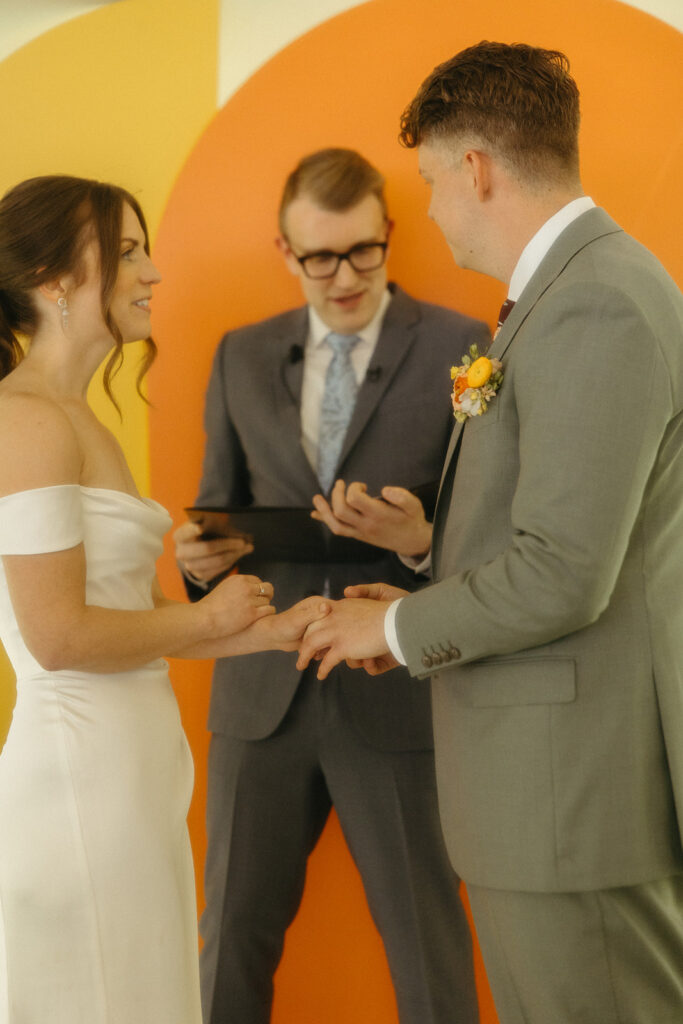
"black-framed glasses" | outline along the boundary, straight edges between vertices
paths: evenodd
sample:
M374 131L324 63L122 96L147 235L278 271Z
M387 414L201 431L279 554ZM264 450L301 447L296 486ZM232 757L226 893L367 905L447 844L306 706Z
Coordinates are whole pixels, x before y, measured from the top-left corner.
M338 253L330 251L322 251L302 256L292 253L301 266L307 277L317 280L331 278L335 276L342 261L347 260L353 269L358 273L369 272L380 268L385 263L388 241L382 242L361 243L354 246L345 253Z

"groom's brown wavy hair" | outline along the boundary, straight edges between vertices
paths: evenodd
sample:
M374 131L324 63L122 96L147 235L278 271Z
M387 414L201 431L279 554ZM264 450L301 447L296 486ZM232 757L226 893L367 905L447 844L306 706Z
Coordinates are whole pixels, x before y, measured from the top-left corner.
M399 139L406 148L414 148L424 142L441 140L484 143L525 178L579 177L578 133L580 121L579 90L569 72L569 59L559 51L542 49L523 44L507 44L483 41L462 51L433 70L402 115Z

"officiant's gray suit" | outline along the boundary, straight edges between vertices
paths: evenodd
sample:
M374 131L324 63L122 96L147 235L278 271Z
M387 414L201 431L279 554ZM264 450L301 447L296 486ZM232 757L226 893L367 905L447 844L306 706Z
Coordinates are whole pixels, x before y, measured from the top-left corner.
M442 821L451 861L466 883L489 889L554 894L612 889L680 876L683 868L683 299L655 258L597 208L582 214L559 236L516 303L490 350L503 363L504 381L486 413L454 429L437 506L433 544L435 585L404 599L397 612L397 635L413 676L432 676L437 776ZM623 1020L670 1020L669 1015L635 1016ZM683 1012L683 962L676 977Z
M295 913L303 886L306 856L320 835L332 799L364 882L369 904L385 943L402 1021L435 1024L477 1020L469 933L441 835L436 804L429 686L398 669L369 684L365 674L342 667L323 685L296 670L296 654L274 652L217 661L208 723L213 735L209 767L207 909L203 917L202 988L206 1024L250 1024L269 1020L271 976L280 955L284 930ZM300 402L309 314L304 307L226 335L217 352L206 401L207 445L198 505L309 506L320 486L301 446ZM365 482L373 495L388 483L410 488L438 481L451 429L449 370L473 342L485 349L490 339L486 325L442 308L416 301L395 287L349 426L336 475ZM413 590L417 580L393 555L374 549L374 562L334 563L267 562L256 549L239 567L273 583L278 610L328 587L336 598L347 584L384 579ZM271 750L275 773L266 779L249 758Z

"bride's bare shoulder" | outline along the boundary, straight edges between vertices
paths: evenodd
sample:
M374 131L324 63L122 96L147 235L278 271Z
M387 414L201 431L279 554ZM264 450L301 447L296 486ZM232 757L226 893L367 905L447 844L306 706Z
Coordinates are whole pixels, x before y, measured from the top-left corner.
M80 447L76 433L69 417L58 401L40 392L9 385L4 381L0 389L0 435L3 441L0 452L0 493L6 494L21 490L64 483L78 483L80 476L82 459Z
M8 428L12 426L21 433L35 429L42 430L46 427L60 431L73 432L68 415L58 401L46 393L12 384L8 380L0 385L0 418Z

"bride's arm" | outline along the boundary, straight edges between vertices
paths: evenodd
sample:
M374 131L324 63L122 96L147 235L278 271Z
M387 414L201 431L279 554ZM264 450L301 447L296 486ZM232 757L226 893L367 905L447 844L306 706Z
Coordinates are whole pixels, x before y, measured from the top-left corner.
M83 544L66 549L37 554L4 554L3 559L8 587L19 629L30 652L43 667L52 671L70 669L86 671L115 672L137 667L161 656L173 654L206 642L216 643L275 611L269 603L272 590L254 576L231 576L195 605L170 604L148 610L128 611L86 605L86 570ZM5 442L0 462L0 496L52 486L79 484L81 469L81 451L67 416L54 403L30 396L4 396L0 410L0 430Z
M27 648L43 668L50 671L70 669L83 671L114 672L135 668L159 657L179 655L182 651L195 648L194 657L212 657L206 644L215 645L264 616L272 616L275 610L269 603L273 588L263 584L264 594L260 594L261 584L257 577L236 575L224 581L203 599L195 604L168 604L149 610L128 611L89 605L85 603L85 561L83 544L70 549L44 554L3 556L6 576L17 622Z

